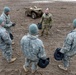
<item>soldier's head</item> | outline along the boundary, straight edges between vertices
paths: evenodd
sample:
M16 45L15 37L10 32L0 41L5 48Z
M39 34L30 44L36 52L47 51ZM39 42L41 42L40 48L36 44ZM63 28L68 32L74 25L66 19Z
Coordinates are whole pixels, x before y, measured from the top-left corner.
M4 7L4 13L7 15L9 15L10 9L9 7Z
M0 16L0 26L3 26L4 24L4 22L2 18Z
M49 8L46 8L45 13L47 16L49 12Z
M74 19L73 22L73 27L76 28L76 19Z
M33 35L37 35L38 33L38 28L36 24L31 24L29 27L29 34Z

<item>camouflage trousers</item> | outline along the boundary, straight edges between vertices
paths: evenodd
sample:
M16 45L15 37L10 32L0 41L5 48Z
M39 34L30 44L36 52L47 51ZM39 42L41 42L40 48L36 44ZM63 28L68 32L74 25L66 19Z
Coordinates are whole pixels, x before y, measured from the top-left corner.
M25 58L25 68L28 69L31 65L31 70L34 71L38 70L37 69L37 66L38 60L33 61L27 58Z
M69 67L70 63L70 57L66 56L64 56L63 61L62 59L64 67Z
M9 62L11 60L12 54L12 46L10 44L8 47L7 45L5 49L2 49L2 53L4 58Z
M43 24L42 26L42 30L41 35L43 35L45 33L47 36L49 33L50 29L52 26L53 25Z
M63 61L64 67L69 67L70 65L70 59L74 56L76 55L76 54L71 54L73 55L69 54L64 54L64 55Z

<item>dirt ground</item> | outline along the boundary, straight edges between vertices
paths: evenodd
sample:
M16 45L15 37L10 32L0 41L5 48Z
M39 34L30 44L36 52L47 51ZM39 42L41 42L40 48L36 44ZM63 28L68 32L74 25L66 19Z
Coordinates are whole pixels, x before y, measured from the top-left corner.
M76 58L75 58L76 56L71 59L70 67L69 68L67 72L60 70L57 65L62 63L60 62L59 62L55 60L54 61L53 54L54 52L57 47L62 47L64 40L67 34L68 33L73 29L72 26L73 25L72 22L74 18L75 20L76 16L76 4L75 2L71 3L67 2L68 3L60 2L51 3L45 4L47 3L43 4L44 3L40 4L33 4L28 2L31 0L0 0L0 14L2 13L4 6L9 6L11 9L11 14L10 12L11 18L11 20L14 22L16 22L16 26L12 28L13 33L15 42L15 45L13 45L13 57L17 57L17 59L14 63L8 64L2 57L1 51L0 54L0 75L76 75ZM48 57L50 57L50 62L49 66L46 67L48 68L42 69L39 68L37 72L34 74L29 73L31 72L25 73L22 67L25 61L24 58L23 54L20 47L20 39L21 39L23 35L27 34L28 30L28 26L32 23L36 23L37 24L40 20L40 18L36 19L35 20L25 16L25 10L24 8L29 6L33 6L35 5L39 7L42 7L43 8L43 12L48 6L50 9L51 14L52 12L53 18L53 22L52 26L53 25L52 29L50 29L50 33L49 36L45 36L45 35L41 37L39 37L44 43L46 51Z

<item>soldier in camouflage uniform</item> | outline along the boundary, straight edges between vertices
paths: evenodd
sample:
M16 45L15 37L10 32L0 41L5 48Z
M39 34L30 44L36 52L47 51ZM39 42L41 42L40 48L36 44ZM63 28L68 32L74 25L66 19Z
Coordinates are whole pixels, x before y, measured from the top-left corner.
M8 62L12 62L16 60L16 58L12 58L12 45L11 47L12 42L8 33L4 27L3 28L4 24L3 20L0 16L0 48L2 51L3 56Z
M45 11L45 12L42 16L41 22L40 22L42 25L42 29L41 36L43 36L43 35L46 30L46 35L48 35L49 31L52 26L52 14L49 13L49 9L47 8Z
M73 22L73 24L74 30L69 33L66 38L63 46L61 50L59 51L62 53L64 53L63 63L64 65L65 66L59 65L59 68L64 70L68 70L70 59L72 57L75 55L76 55L76 18Z
M10 19L10 14L9 16L10 8L8 7L4 7L4 10L2 14L1 13L1 18L3 18L4 22L4 27L8 32L12 41L12 44L14 44L13 39L13 35L11 29L11 27L15 26L15 23L12 23Z
M30 63L31 65L31 69L33 74L37 69L37 64L39 59L40 58L44 58L45 60L46 56L45 51L43 43L39 38L38 40L38 36L37 33L38 35L38 30L37 25L33 24L29 26L29 33L26 35L22 37L21 42L21 47L26 59L25 60L25 65L24 63L23 67L25 71L26 72L27 72L29 67L30 67ZM39 58L38 58L38 57L39 57Z

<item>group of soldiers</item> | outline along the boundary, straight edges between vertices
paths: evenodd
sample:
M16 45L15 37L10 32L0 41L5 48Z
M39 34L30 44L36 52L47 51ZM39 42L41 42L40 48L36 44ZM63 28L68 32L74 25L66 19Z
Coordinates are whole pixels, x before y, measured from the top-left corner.
M31 64L31 72L34 73L38 68L37 63L38 65L39 58L43 58L44 59L46 58L46 54L45 49L43 43L38 37L38 28L36 24L32 24L29 26L29 30L28 34L23 36L20 42L21 48L22 51L25 57L25 64L23 66L23 70L24 68L25 72L28 72L30 67ZM10 14L10 8L8 7L4 7L4 10L0 18L0 50L2 51L3 57L4 58L6 59L8 63L14 62L16 59L17 58L12 58L12 44L14 44L13 41L13 35L11 29L11 27L15 26L16 24L12 22L11 23L9 12ZM63 66L61 65L57 66L61 69L66 70L64 71L68 70L70 58L74 56L76 53L76 18L75 20L74 18L73 23L74 30L69 33L66 38L63 46L60 51L62 53L64 53L64 57L62 61L63 61ZM42 37L44 33L46 30L46 35L48 35L51 27L52 27L52 17L51 19L52 15L52 14L49 13L49 9L47 8L42 16L42 18L40 22L42 25L42 30L41 35Z

